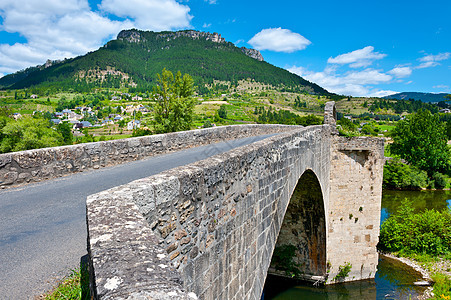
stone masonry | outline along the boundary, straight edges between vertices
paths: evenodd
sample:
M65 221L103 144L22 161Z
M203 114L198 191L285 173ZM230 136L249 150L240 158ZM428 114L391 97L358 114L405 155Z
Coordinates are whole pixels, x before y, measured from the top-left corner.
M349 281L375 277L377 256L376 245L379 232L380 204L383 158L383 141L373 138L346 138L337 136L335 127L327 121L325 125L302 128L294 127L291 131L185 166L174 169L90 196L87 200L88 247L91 261L92 291L98 299L260 299L273 252L291 199L296 186L303 183L303 174L308 174L308 181L317 183L319 197L314 197L315 205L324 209L324 216L309 217L310 227L321 226L325 229L326 241L310 247L317 254L309 270L315 275L323 276L331 284L340 266L348 262L353 265L350 274L341 280ZM318 230L318 236L324 236L324 230ZM326 264L330 270L324 274ZM309 233L301 232L308 239ZM325 106L333 109L333 103Z
M246 125L225 126L172 133L92 143L32 150L0 154L0 188L59 177L73 173L110 166L141 159L160 154L178 151L185 149L222 141L264 134L282 132L293 129L293 126L281 125L256 125L248 124Z

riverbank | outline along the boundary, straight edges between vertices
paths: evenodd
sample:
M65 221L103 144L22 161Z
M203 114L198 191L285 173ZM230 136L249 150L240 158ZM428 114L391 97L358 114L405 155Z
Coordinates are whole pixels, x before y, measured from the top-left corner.
M447 259L439 258L435 261L420 262L412 258L404 257L400 257L395 255L391 253L379 253L379 254L389 258L394 259L403 263L414 269L422 275L425 286L427 281L431 286L428 287L423 294L423 295L418 298L420 300L430 299L434 297L433 288L434 281L432 278L434 274L439 273L443 274L451 280L451 260ZM438 294L437 297L441 297ZM442 299L447 299L446 297Z

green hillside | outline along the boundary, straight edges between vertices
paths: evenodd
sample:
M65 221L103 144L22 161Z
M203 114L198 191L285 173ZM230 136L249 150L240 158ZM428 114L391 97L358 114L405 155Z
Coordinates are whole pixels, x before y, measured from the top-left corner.
M139 31L134 29L120 32L118 38L109 42L104 46L96 51L46 67L33 68L0 78L0 88L17 89L34 87L67 90L71 89L82 93L96 87L114 88L127 87L142 91L149 90L154 83L155 75L164 68L190 74L195 80L197 86L201 89L207 85L212 85L221 82L228 82L234 85L240 80L250 78L258 82L277 87L283 90L297 92L304 92L312 94L329 95L323 88L285 70L246 55L241 49L214 34L194 31L162 32Z

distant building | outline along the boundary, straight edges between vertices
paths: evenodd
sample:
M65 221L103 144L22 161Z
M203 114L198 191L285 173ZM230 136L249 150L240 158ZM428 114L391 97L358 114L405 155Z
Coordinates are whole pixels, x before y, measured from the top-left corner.
M104 122L103 120L101 125L103 126L106 125L111 125L115 123L113 121L109 119L105 119Z
M38 97L38 95L33 94L29 97L32 99L37 99Z
M127 123L127 128L128 130L132 130L138 128L140 128L140 121L136 120L132 121L134 120L131 121Z
M92 124L88 121L83 121L77 124L81 124L82 128L87 128L92 127Z
M439 113L451 113L451 110L446 108L444 109L439 110Z
M16 120L22 117L23 116L19 113L14 113L13 116L14 119Z
M61 123L61 120L59 119L51 119L51 120L55 126L56 125L57 125Z

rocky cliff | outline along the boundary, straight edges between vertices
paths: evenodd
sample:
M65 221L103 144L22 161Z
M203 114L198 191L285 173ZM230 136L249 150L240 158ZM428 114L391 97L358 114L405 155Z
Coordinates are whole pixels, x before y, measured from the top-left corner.
M259 61L264 61L264 59L262 55L258 50L246 48L247 47L241 47L242 52L248 56L255 59Z
M167 32L161 32L156 34L156 39L166 39L167 41L175 39L181 37L188 37L194 39L202 39L209 40L216 43L224 43L226 42L224 38L222 38L220 34L216 33L203 32L191 30L185 30L187 31ZM139 31L134 29L130 30L124 30L119 33L117 37L118 40L126 40L133 43L138 43L144 39Z

